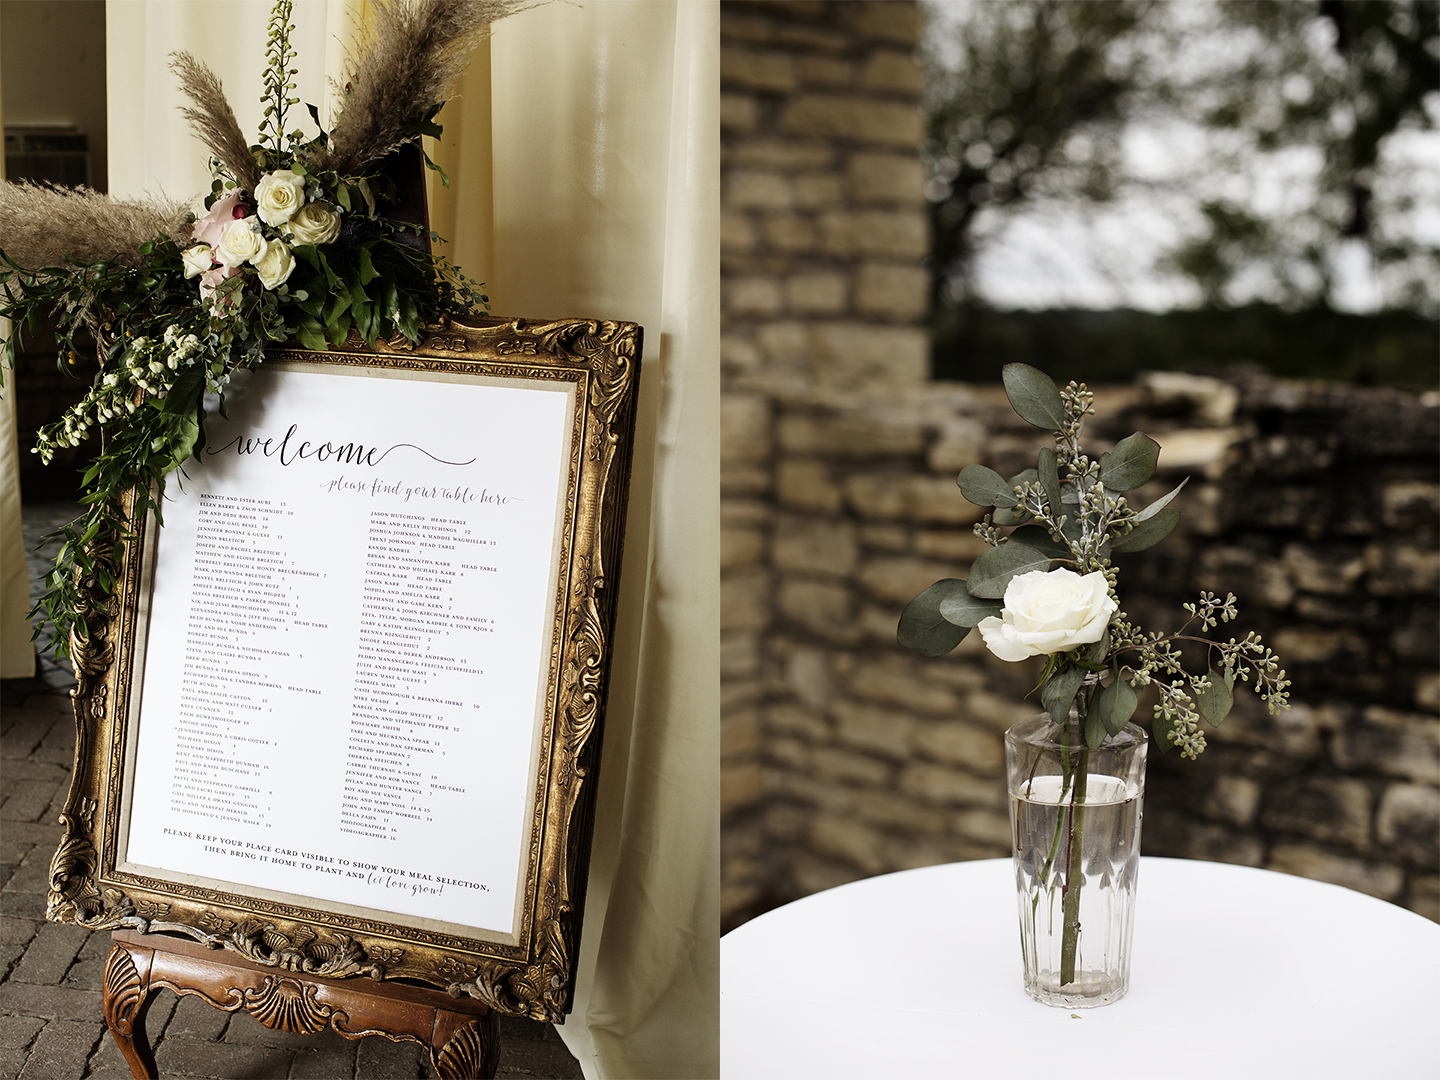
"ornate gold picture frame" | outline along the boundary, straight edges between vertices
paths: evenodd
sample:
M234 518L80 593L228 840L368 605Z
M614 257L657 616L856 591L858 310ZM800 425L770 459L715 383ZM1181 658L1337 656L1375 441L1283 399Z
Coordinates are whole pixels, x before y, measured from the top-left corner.
M133 538L109 558L115 590L94 589L88 639L73 641L77 735L74 778L61 820L66 834L52 862L47 918L93 928L178 934L270 967L335 978L409 979L475 999L502 1013L558 1022L568 1012L583 904L635 419L642 330L623 322L480 319L427 328L420 344L272 350L249 384L235 386L228 419L206 430L205 450L167 490L163 520L132 520Z

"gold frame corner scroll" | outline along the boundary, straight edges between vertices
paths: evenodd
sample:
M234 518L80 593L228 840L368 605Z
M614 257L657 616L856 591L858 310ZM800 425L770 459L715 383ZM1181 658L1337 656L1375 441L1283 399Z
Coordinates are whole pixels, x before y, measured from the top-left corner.
M180 934L263 965L322 976L413 980L477 999L502 1013L559 1022L569 1010L584 893L635 425L642 329L622 322L480 318L424 328L421 342L273 350L257 371L237 431L215 428L163 514L129 522L134 533L121 552L96 552L114 567L114 592L94 591L86 638L73 640L76 765L51 872L46 918L92 928ZM480 499L457 511L419 471L461 465L467 495L505 485L529 517L502 519ZM250 512L207 518L233 491L264 492L277 475L314 493L263 519ZM373 445L306 434L311 400L365 418ZM454 534L473 519L496 553L480 568L448 553L439 521ZM339 579L351 563L368 575L341 586L280 573L283 563L313 565ZM340 517L364 513L388 526L343 532ZM271 556L248 583L238 571L257 551ZM334 520L323 562L305 554ZM534 401L545 424L514 418ZM414 511L397 525L378 506ZM413 573L374 570L383 556ZM453 861L470 869L448 876L433 870ZM494 912L475 917L483 887ZM351 596L376 602L347 615ZM343 511L335 491L354 488Z

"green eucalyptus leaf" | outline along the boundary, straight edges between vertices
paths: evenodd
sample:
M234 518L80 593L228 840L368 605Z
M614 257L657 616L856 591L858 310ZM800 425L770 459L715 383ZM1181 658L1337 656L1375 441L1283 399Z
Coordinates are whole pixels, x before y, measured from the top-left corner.
M1133 490L1143 485L1154 475L1160 450L1159 444L1146 435L1137 432L1121 440L1112 451L1101 456L1101 480L1105 487L1113 491L1121 492Z
M1039 484L1039 475L1036 469L1032 468L1024 470L1009 479L1008 483L1012 489L1026 483L1033 484Z
M1018 529L1008 537L1007 543L1019 543L1054 560L1070 559L1073 554L1068 547L1053 540L1047 528L1037 525L1027 525Z
M1048 570L1053 559L1049 554L1026 545L1006 542L983 553L973 563L967 587L972 596L991 599L1002 598L1011 579L1015 576L1037 570Z
M1112 550L1117 553L1126 553L1144 550L1164 539L1176 526L1180 516L1178 511L1166 508L1160 511L1154 516L1138 524L1128 533L1113 539Z
M1106 737L1107 732L1104 724L1094 707L1095 703L1092 698L1090 710L1085 717L1084 734L1086 745L1092 750L1098 749Z
M897 640L900 645L928 657L943 655L953 649L969 633L969 628L956 625L945 618L940 611L942 601L957 590L965 592L965 581L958 579L942 579L923 591L908 604L901 615L897 630Z
M1064 724L1076 695L1087 673L1083 669L1072 664L1060 668L1044 685L1041 692L1041 702L1055 724Z
M978 598L971 595L967 588L960 588L950 592L939 604L939 612L948 621L960 627L973 628L986 618L1000 617L1004 605L1000 600Z
M997 526L1015 526L1024 524L1033 520L1033 515L1023 509L1017 508L996 508L992 515L992 523Z
M1106 732L1113 735L1121 731L1133 715L1138 705L1138 697L1132 685L1117 674L1110 684L1097 690L1090 704L1090 716L1099 718Z
M1062 494L1058 471L1057 455L1054 449L1047 447L1040 450L1037 471L1039 482L1045 493L1052 515L1058 518L1062 510Z
M1208 722L1217 726L1221 724L1233 707L1233 674L1228 675L1211 670L1209 674L1209 688L1195 693L1194 697L1197 709Z
M1174 489L1142 510L1138 512L1134 520L1138 523L1149 520L1161 511L1175 498L1188 482L1188 477Z
M982 465L974 464L965 467L960 473L957 479L962 495L975 505L984 506L1016 507L1018 501L1010 485L997 472Z
M1083 646L1076 652L1076 659L1077 663L1096 669L1103 667L1104 661L1109 649L1110 640L1107 626L1106 631L1098 641Z
M1174 745L1169 736L1175 725L1173 719L1166 716L1156 715L1153 724L1152 737L1151 742L1159 748L1162 753L1168 753Z
M1016 413L1028 423L1045 430L1061 431L1064 424L1064 410L1063 401L1056 385L1047 375L1035 368L1021 363L1010 363L1003 368L1002 377L1008 399Z

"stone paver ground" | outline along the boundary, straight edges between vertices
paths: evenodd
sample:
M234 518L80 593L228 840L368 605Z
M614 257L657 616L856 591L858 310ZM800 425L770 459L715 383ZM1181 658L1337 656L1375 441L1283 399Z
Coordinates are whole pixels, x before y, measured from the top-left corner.
M44 920L49 863L62 834L57 817L68 793L74 746L74 722L68 690L74 680L66 666L43 657L35 678L0 682L0 1080L123 1080L131 1074L102 1021L100 987L110 934ZM311 1078L318 1080L397 1080L435 1076L424 1049L375 1037L352 1042L330 1032L306 1037L269 1030L246 1014L226 1014L193 997L181 999L166 989L154 995L146 1023L161 1077L272 1080ZM502 1019L499 1077L580 1078L583 1072L550 1025L508 1017ZM43 535L79 512L74 505L25 507L26 543L32 550ZM53 551L29 555L32 595Z

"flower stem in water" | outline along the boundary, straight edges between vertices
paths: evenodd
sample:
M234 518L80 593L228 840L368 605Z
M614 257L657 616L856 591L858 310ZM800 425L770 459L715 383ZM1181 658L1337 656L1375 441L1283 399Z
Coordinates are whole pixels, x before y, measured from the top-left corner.
M1080 752L1072 759L1074 771L1071 785L1072 795L1069 814L1069 834L1067 838L1067 865L1063 897L1063 920L1060 983L1062 987L1075 982L1075 972L1080 930L1080 893L1082 882L1082 855L1087 773L1089 747L1084 743L1082 732Z

